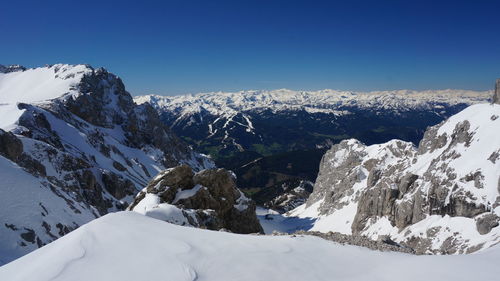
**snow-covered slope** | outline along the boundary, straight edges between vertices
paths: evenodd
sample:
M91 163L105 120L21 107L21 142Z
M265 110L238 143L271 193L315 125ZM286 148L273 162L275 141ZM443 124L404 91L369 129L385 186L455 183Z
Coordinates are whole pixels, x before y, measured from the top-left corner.
M315 237L267 236L242 235L183 227L166 223L132 212L123 212L107 215L88 224L60 239L22 258L0 268L0 279L12 281L87 280L117 280L126 281L149 280L271 280L279 281L308 280L428 280L496 280L500 272L497 262L500 257L500 249L494 248L480 254L457 256L416 256L398 253L378 252L353 246L345 246Z
M154 175L165 168L185 163L197 170L214 166L209 159L192 151L189 147L176 138L160 120L156 112L148 105L137 106L119 78L103 69L95 69L86 65L67 65L60 64L26 70L21 67L1 67L0 74L0 176L5 181L0 181L0 238L0 264L7 262L39 247L69 232L83 223L108 212L123 209Z
M324 156L321 162L319 174L313 191L306 204L292 211L289 215L315 219L312 229L324 232L331 231L366 236L375 239L387 235L393 240L413 248L419 253L465 253L487 248L500 242L500 104L479 104L471 106L440 124L429 128L417 149L411 143L395 140L383 144L367 146L354 139L344 141L332 147Z
M15 71L7 73L0 73L0 128L5 129L11 128L25 110L16 108L18 102L24 103L39 102L60 97L67 94L78 95L76 87L85 74L89 74L92 69L84 65L79 65L75 66L59 64L48 67Z

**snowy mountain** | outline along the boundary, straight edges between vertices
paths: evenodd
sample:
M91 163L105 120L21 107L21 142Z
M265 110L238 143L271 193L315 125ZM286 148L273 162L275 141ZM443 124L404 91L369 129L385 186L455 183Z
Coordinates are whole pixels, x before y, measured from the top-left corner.
M368 146L355 139L346 140L334 146L323 156L318 177L311 195L306 203L288 215L314 219L312 230L326 232L330 231L357 236L366 236L372 239L388 239L414 249L418 253L468 253L487 248L500 243L500 104L477 104L469 107L445 121L428 129L417 149L412 143L396 140L381 144Z
M278 281L309 280L399 280L474 280L496 280L500 273L497 263L500 257L500 252L498 247L473 255L447 256L415 256L407 254L372 251L365 248L343 245L310 236L267 236L245 235L189 228L166 223L132 212L121 212L104 216L89 223L60 239L42 248L0 268L0 279L12 281L87 280L120 280L125 281L148 280L274 280Z
M463 109L469 105L488 101L491 95L489 91L481 92L458 90L416 91L403 90L397 91L363 92L353 92L329 90L307 92L281 89L273 91L245 91L230 93L221 92L176 96L141 96L133 98L137 104L149 103L158 111L163 121L176 133L201 152L210 154L217 159L231 156L242 151L253 151L266 155L293 150L309 149L336 143L343 139L356 138L368 144L384 142L396 138L417 143L421 138L426 127L438 123Z
M213 167L213 162L205 156L195 153L174 135L160 120L155 110L147 104L137 106L118 77L101 68L95 69L87 65L57 65L28 69L20 66L0 67L0 179L0 261L1 265L48 243L87 222L111 211L122 210L147 183L161 170L184 163L196 170Z

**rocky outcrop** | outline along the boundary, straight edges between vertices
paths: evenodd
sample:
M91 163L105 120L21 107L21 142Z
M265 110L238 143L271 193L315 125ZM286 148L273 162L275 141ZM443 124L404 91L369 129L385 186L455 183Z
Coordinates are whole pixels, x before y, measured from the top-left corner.
M500 79L497 79L496 82L495 87L495 91L492 99L492 103L496 104L500 104Z
M292 215L317 213L317 219L312 230L327 231L337 231L347 235L364 236L374 240L385 236L400 244L413 249L417 254L432 253L450 254L467 253L486 248L500 242L500 164L498 160L500 123L493 116L500 116L500 105L483 104L472 106L438 125L428 128L417 150L411 143L394 140L384 144L367 146L355 140L347 140L333 146L323 157L314 190L307 202L304 210L297 210ZM323 223L328 219L329 225Z
M172 223L214 230L225 229L237 233L261 233L262 229L255 214L255 203L246 197L236 186L234 173L224 169L208 169L195 173L187 164L166 170L161 173L150 182L136 197L128 209Z
M385 252L399 252L411 254L415 254L415 251L412 249L399 244L393 241L388 237L385 236L380 238L379 240L373 240L363 236L357 236L347 235L339 233L329 232L325 233L316 231L305 231L301 230L294 233L292 237L299 235L301 236L306 235L316 236L326 240L332 241L344 245L353 245L368 248L374 250ZM273 233L273 235L289 235L282 233Z

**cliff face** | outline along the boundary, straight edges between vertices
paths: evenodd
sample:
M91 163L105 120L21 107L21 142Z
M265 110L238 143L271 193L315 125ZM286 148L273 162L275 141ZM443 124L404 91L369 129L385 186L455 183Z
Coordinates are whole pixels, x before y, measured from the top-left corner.
M55 65L34 69L26 69L18 66L0 68L0 174L6 180L0 184L0 255L3 262L33 250L61 236L94 218L112 211L124 209L142 187L161 170L181 164L187 164L197 170L213 167L211 160L194 152L182 142L160 121L159 117L149 104L136 105L120 79L104 69L95 69L86 65Z
M317 217L313 230L338 232L375 239L387 238L414 249L418 253L466 253L485 248L500 242L500 193L500 106L496 104L473 105L443 122L428 129L417 149L410 143L395 140L384 144L367 146L355 140L348 140L332 147L324 156L321 162L320 171L312 194L304 206L293 211L295 215Z

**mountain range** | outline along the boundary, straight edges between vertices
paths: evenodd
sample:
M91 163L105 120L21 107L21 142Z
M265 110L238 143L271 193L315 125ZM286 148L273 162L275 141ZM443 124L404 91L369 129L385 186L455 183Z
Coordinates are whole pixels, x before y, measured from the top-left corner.
M133 98L137 104L149 103L156 109L165 123L177 134L199 151L209 154L216 160L244 151L254 151L265 156L279 152L327 147L344 139L355 138L368 144L379 143L395 138L418 143L426 127L437 123L470 105L489 101L492 91L483 92L459 90L415 91L407 90L372 92L355 92L328 90L307 92L282 89L273 91L253 91L204 93L195 95L167 96L140 96Z

